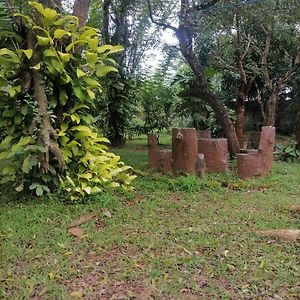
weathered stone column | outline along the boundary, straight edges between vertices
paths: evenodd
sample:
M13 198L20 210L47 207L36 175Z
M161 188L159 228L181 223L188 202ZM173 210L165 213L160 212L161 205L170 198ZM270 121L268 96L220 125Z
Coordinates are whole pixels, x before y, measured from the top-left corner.
M272 168L273 158L273 152L275 140L275 127L267 126L263 127L261 132L259 146L258 150L254 151L253 150L248 153L241 153L237 154L237 171L239 176L244 179L254 177L263 177L269 174Z
M196 175L196 167L198 155L198 146L197 142L198 138L197 134L197 130L193 128L173 128L172 133L172 160L173 164L172 166L173 170L173 174L175 175L187 174Z
M157 170L158 166L158 148L157 139L157 135L155 134L150 133L149 135L148 133L148 160L149 168L155 170Z
M226 138L200 139L202 138L198 139L198 152L204 154L205 164L206 162L206 167L208 172L226 172L229 170L228 155L228 143Z
M164 175L172 170L172 150L160 150L159 153L159 169Z

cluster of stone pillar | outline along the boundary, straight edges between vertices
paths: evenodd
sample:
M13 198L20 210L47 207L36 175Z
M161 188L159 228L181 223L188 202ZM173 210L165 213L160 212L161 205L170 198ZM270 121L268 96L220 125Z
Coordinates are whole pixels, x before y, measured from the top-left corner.
M211 138L210 132L206 130L197 130L193 128L172 128L172 150L159 150L157 136L156 134L148 134L148 146L149 168L153 170L159 171L165 174L171 171L175 176L184 174L197 175L202 175L206 172L215 172L220 173L229 171L228 152L228 143L226 138ZM273 159L273 152L275 137L275 127L264 127L263 126L258 149L243 149L237 156L237 172L240 177L245 178L260 176L265 176L271 171Z

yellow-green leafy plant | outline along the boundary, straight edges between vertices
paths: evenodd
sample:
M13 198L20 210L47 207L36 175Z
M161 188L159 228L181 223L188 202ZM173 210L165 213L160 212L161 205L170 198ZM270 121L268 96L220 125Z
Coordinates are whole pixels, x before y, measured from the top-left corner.
M32 16L18 14L14 16L25 33L22 42L16 43L14 49L0 48L0 136L2 141L0 145L0 184L9 184L18 191L33 190L38 196L58 188L68 191L72 199L103 190L103 186L120 187L129 187L135 176L130 175L130 167L121 162L120 157L108 151L109 141L100 135L93 125L94 121L89 111L94 108L98 93L101 93L101 78L112 72L118 72L116 63L109 55L123 50L122 46L100 45L98 29L86 26L79 27L77 16L62 16L50 8L45 8L39 2L28 2L33 11Z

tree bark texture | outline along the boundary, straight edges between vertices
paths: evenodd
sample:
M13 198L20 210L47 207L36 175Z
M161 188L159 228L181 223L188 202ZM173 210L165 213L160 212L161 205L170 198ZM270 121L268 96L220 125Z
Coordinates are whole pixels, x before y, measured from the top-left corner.
M63 156L56 142L57 138L57 134L53 127L52 127L48 111L48 101L46 93L45 85L42 79L43 75L40 71L32 68L30 76L32 78L28 81L32 82L33 94L33 99L37 102L40 121L39 126L39 140L41 144L44 148L45 152L41 154L40 159L40 170L45 173L48 172L49 166L49 153L52 153L58 161L59 165L62 169L66 168L66 164ZM29 31L28 36L28 48L33 50L33 54L31 60L31 66L33 67L39 63L41 59L41 55L40 50L35 46L37 45L33 31Z
M79 25L81 26L85 25L88 19L89 8L90 4L90 0L75 0L73 8L73 15L78 17L79 21Z
M103 3L102 7L103 11L103 22L102 33L105 43L106 44L110 44L109 26L110 14L110 10L111 0L104 0Z
M263 121L264 126L275 126L276 116L277 102L277 98L278 92L272 90L271 89L266 108L268 108L267 109L265 117Z
M296 146L299 151L300 149L300 107L297 114L296 123L296 141L297 145Z
M244 103L245 103L246 96L243 90L240 90L238 97L235 103L236 119L235 127L237 138L239 142L240 148L243 148L244 146L244 121L245 111L245 107Z

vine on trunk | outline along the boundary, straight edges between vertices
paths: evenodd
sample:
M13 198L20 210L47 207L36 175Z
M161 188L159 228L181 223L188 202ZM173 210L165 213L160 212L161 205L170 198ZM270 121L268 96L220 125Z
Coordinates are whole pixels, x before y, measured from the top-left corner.
M128 187L135 176L130 175L130 167L124 166L119 157L108 151L108 140L100 136L93 125L94 121L88 111L95 106L96 95L101 92L100 79L110 72L118 72L116 63L109 55L123 50L122 46L99 45L99 34L97 29L86 26L80 27L77 16L61 16L56 11L37 2L28 2L35 12L33 19L28 15L15 14L23 28L23 32L28 32L19 43L17 49L0 48L0 103L1 111L0 176L0 184L10 183L17 191L34 190L37 195L53 190L59 186L71 194L72 199L101 190L104 185Z

